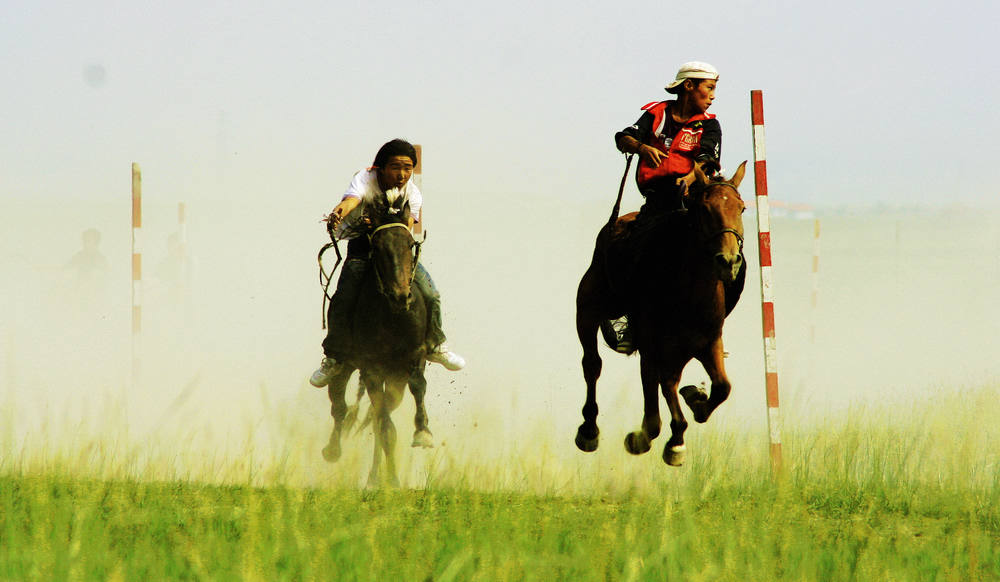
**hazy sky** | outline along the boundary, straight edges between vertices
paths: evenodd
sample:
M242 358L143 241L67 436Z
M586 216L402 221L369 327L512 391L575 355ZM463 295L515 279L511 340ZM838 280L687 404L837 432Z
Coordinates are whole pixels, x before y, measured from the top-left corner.
M613 147L612 133L636 120L644 103L666 97L662 88L684 60L706 60L722 71L714 112L724 125L723 164L730 171L750 157L749 90L764 90L770 187L773 198L803 203L941 203L996 204L995 164L1000 127L999 4L990 1L707 2L508 1L304 2L286 6L261 2L17 2L5 4L0 25L0 58L6 85L0 94L2 195L57 201L66 196L96 198L127 197L129 162L140 161L148 177L179 198L216 197L337 196L383 141L399 135L425 147L425 189L468 195L503 194L613 200L624 159Z
M775 200L820 205L987 205L1000 209L996 175L1000 129L1000 2L990 1L695 2L340 0L282 5L253 2L64 2L12 0L0 12L0 253L0 373L21 431L31 434L31 423L77 431L76 418L104 420L93 394L124 387L130 364L130 162L142 164L144 205L143 364L147 381L132 388L130 426L153 430L168 415L188 432L171 441L218 460L213 442L242 443L224 428L254 426L255 437L283 440L255 430L261 417L323 438L329 426L326 398L305 383L321 356L321 297L314 256L327 237L319 220L384 141L400 136L423 145L429 242L421 256L443 294L444 323L451 347L470 361L457 375L432 367L429 401L435 434L455 445L474 433L497 452L541 426L559 439L534 451L557 451L577 467L597 467L571 445L584 393L573 321L573 291L591 256L594 236L613 203L624 163L612 135L638 118L642 105L668 96L662 89L685 60L707 60L722 72L713 111L723 125L723 165L730 173L752 154L748 93L764 91L770 192ZM779 364L785 408L827 413L868 401L887 406L997 377L996 338L1000 264L985 250L1000 247L996 213L945 212L904 218L824 216L819 279L812 274L813 222L774 221ZM730 431L744 418L765 423L757 269L750 269L746 292L725 328L733 395L712 426ZM600 395L607 458L623 459L619 438L639 420L641 400L636 359L614 358L602 347L605 363ZM110 267L106 313L84 326L68 315L78 293L66 264L89 227L100 228ZM192 311L186 320L170 310L162 264L180 200L188 203ZM755 220L746 213L747 257L756 257ZM296 402L295 414L285 417L267 402ZM684 382L707 379L695 363ZM186 393L191 398L182 410L167 405ZM411 424L406 414L395 414L402 435ZM632 184L624 210L640 204ZM300 449L319 463L319 447ZM747 200L753 192L749 176L742 189ZM816 344L804 339L815 323Z

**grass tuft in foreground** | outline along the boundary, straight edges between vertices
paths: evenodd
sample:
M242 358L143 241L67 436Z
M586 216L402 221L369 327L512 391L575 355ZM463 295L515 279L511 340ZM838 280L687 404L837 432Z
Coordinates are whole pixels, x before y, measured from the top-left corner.
M621 461L624 452L615 451L534 462L524 452L494 466L468 458L449 458L430 473L425 490L361 491L341 480L326 488L293 484L294 463L279 457L283 478L268 483L248 475L245 483L139 479L135 467L156 468L152 460L123 465L133 469L117 475L103 462L96 479L80 461L49 464L22 450L20 463L6 463L0 473L0 580L432 580L867 580L1000 580L1000 479L997 475L998 400L993 389L960 398L961 405L877 415L854 410L847 421L809 427L786 427L785 475L772 480L763 442L709 427L692 435L690 463L681 469L665 468L654 455Z

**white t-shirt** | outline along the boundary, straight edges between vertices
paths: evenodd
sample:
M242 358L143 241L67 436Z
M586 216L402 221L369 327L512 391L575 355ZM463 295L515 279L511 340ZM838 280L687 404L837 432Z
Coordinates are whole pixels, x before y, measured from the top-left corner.
M402 189L392 188L387 192L383 192L378 182L375 168L357 171L341 200L351 197L358 198L362 201L352 212L347 215L337 229L338 237L345 240L353 238L358 234L359 230L353 227L361 220L364 210L371 207L376 200L386 198L393 203L400 195L409 201L410 215L419 223L420 211L422 204L422 194L411 178Z

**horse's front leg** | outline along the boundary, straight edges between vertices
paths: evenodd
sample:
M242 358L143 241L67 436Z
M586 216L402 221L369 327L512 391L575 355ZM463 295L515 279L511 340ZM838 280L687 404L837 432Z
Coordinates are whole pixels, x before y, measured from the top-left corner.
M659 435L662 423L660 417L658 400L659 372L655 363L655 358L640 351L640 371L643 393L644 413L640 430L629 433L625 439L625 447L628 452L635 455L648 452L651 447L651 442Z
M703 391L694 387L685 387L682 393L697 422L704 423L718 406L727 399L731 391L731 386L726 373L724 363L724 352L721 334L707 349L696 355L708 374L712 383L710 395L706 396Z
M373 434L374 440L372 461L367 482L368 489L377 488L380 484L381 455L383 448L382 416L384 407L385 394L382 378L375 378L363 371L361 377L361 381L365 386L370 402L370 407L369 415L373 423Z
M386 467L387 471L386 480L390 486L398 488L400 484L397 473L395 456L397 439L396 429L390 415L400 404L404 395L407 383L405 379L398 379L390 380L386 379L382 403L382 412L378 418L379 422L379 430L382 434L382 448L386 461Z
M596 385L602 369L602 361L599 355L597 345L597 334L599 326L599 319L587 313L577 313L577 332L584 351L582 365L586 386L585 404L582 409L583 422L578 428L574 444L583 452L593 452L599 447L599 430L596 420L599 410L596 398Z
M346 415L344 419L344 431L350 434L350 432L356 425L360 408L361 401L366 392L364 383L359 380L358 387L354 403L348 406ZM357 429L359 432L367 426L367 416L366 421Z
M327 444L322 451L324 459L330 462L336 462L341 456L341 435L345 425L345 418L347 411L347 407L345 399L346 386L354 369L343 365L342 370L331 378L328 384L328 395L331 402L331 414L335 422Z
M576 447L586 453L596 451L601 431L597 427L597 379L601 377L601 357L597 350L597 332L601 324L601 320L622 315L611 313L611 290L608 286L598 248L594 253L590 266L584 274L576 293L576 334L583 349L583 378L587 385L587 396L583 406L583 422L576 432Z
M685 362L677 364L661 377L662 393L667 403L671 418L671 437L665 445L662 457L665 463L672 466L682 466L686 452L686 445L684 441L684 433L688 425L679 402L677 389Z
M429 428L428 416L424 404L424 398L426 393L427 383L425 375L426 364L424 360L414 368L408 381L409 389L414 398L416 406L416 411L414 419L415 429L412 445L414 447L419 447L430 448L434 446L433 441L433 436Z

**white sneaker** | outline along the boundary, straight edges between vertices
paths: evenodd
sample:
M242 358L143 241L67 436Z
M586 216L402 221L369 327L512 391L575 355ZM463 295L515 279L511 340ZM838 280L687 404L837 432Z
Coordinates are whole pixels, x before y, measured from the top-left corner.
M321 388L327 385L332 377L339 370L339 365L332 357L324 357L319 368L315 371L313 373L309 380L310 384L318 388Z
M441 344L435 351L428 353L426 357L427 361L440 364L450 371L455 371L460 370L465 367L466 361L459 355L453 352L449 351L445 344Z

